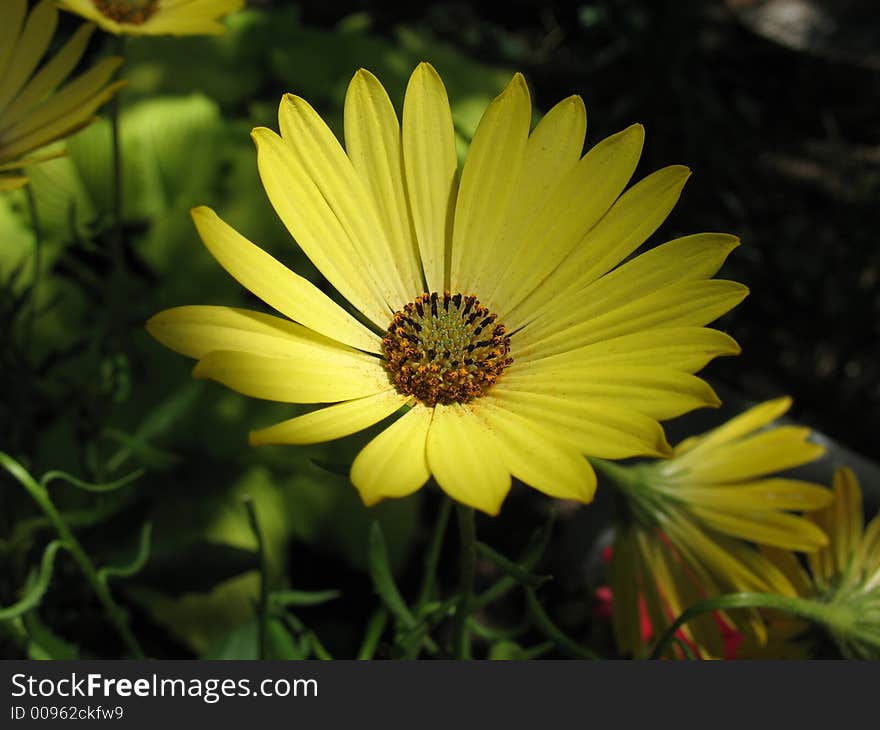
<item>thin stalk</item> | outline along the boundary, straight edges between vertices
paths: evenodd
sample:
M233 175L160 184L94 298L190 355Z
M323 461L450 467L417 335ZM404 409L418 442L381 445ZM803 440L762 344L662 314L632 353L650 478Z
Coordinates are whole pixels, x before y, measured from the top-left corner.
M38 291L42 268L43 240L42 229L35 198L31 185L27 184L25 188L31 222L34 234L33 279L29 295L30 301L30 308L26 324L24 345L25 351L29 353L33 339L38 307Z
M269 594L268 565L263 534L259 524L253 500L248 496L243 501L246 508L251 529L256 538L259 558L260 574L260 590L259 601L257 609L259 659L266 659L268 651Z
M123 610L116 604L105 581L101 579L94 565L53 504L46 489L39 484L20 464L0 451L0 464L22 484L49 520L84 575L130 653L137 659L144 658L144 654L129 627Z
M456 507L460 538L460 590L458 606L455 615L453 630L453 645L456 658L463 660L470 659L470 636L467 625L467 620L472 610L474 584L476 564L476 534L474 509L457 503Z
M119 93L113 95L110 111L112 146L113 177L114 183L112 206L113 221L111 246L115 276L122 278L125 274L125 265L123 227L123 178L120 127L121 105ZM117 55L122 55L124 51L124 37L120 35L115 38L114 51Z
M563 632L552 620L542 607L533 590L527 588L525 592L527 604L536 628L540 631L549 639L554 642L559 649L576 659L596 660L600 658L597 654L582 646Z
M830 628L837 624L837 617L830 604L823 604L803 598L761 593L737 593L719 596L697 602L684 611L669 627L658 640L649 658L658 659L664 654L677 631L688 622L699 615L716 611L723 611L738 608L769 608L786 612Z
M357 656L357 660L369 660L373 658L377 649L383 633L387 625L389 615L387 609L381 608L373 613L368 623L363 642Z
M444 497L434 528L431 539L425 559L425 569L420 591L415 610L416 616L422 616L426 606L431 599L435 588L437 568L443 540L451 513L452 502L448 497Z

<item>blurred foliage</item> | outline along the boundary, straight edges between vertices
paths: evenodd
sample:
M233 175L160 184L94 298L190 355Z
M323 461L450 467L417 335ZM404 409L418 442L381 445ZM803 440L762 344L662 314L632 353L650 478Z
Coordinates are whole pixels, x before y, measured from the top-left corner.
M408 6L376 1L298 4L262 1L228 19L230 32L221 38L129 38L121 97L122 205L128 286L122 299L110 295L113 194L110 121L103 119L62 144L70 154L29 170L41 243L39 276L35 276L35 236L26 191L0 196L0 446L34 474L58 468L90 481L112 481L142 467L139 480L108 493L84 492L64 483L52 487L52 499L101 566L131 562L143 524L154 526L148 560L137 573L112 584L149 656L256 658L262 633L254 610L261 582L256 540L241 500L251 498L261 519L271 591L340 589L344 598L314 605L276 605L265 627L268 657L321 656L318 633L335 655L353 656L376 601L369 583L368 533L378 519L394 574L407 587L415 585L437 495L428 492L365 509L347 479L321 465L347 464L382 424L341 442L297 448L248 449L246 432L296 414L298 407L259 402L189 378L190 363L152 342L142 325L164 307L192 303L262 306L230 279L203 248L187 213L193 205L210 205L235 228L318 285L321 277L292 242L262 192L249 133L258 124L273 127L280 94L290 91L306 98L338 133L346 86L356 68L367 67L382 80L399 109L410 70L422 59L437 65L448 88L462 153L486 105L517 69L526 72L539 110L574 92L588 103L591 143L636 120L646 123L649 139L638 177L665 164L685 162L697 173L679 207L654 240L702 230L733 231L746 241L723 273L752 286L753 297L722 322L743 345L743 357L711 366L708 374L730 387L730 403L787 392L795 397L798 416L873 458L880 421L880 249L875 240L880 221L880 125L876 105L880 71L862 58L811 46L794 47L754 21L756 2L608 0L596 2L515 2L497 6L439 2ZM67 553L60 551L39 606L0 632L0 655L44 658L120 656L121 650ZM595 509L568 514L547 565L564 577L548 589L554 615L563 627L607 645L610 638L591 622L589 591L608 507L601 494ZM54 535L21 488L4 474L0 482L0 607L15 604ZM501 522L480 520L480 538L511 554L520 551L548 506L516 489ZM489 657L539 656L550 647L486 631ZM497 566L480 561L481 582L500 576ZM864 460L866 490L878 482L876 468ZM685 433L697 419L672 425Z

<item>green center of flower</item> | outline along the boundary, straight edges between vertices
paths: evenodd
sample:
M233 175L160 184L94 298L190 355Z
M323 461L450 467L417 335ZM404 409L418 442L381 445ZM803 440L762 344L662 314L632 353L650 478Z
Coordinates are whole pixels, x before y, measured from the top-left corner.
M96 9L111 20L121 23L140 25L147 21L159 8L159 0L92 0Z
M401 394L413 396L425 405L465 403L485 394L512 361L509 356L510 340L503 325L495 323L496 315L480 304L475 295L424 293L396 313L383 340L383 351L390 380Z

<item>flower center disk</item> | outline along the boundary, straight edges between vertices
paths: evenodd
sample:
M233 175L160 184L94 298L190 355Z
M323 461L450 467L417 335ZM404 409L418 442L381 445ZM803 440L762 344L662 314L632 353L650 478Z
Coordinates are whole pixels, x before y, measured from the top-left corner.
M509 356L510 340L503 325L496 322L496 315L480 304L476 297L457 294L431 292L422 294L395 314L383 340L383 350L386 360L385 367L394 386L401 394L413 396L425 405L465 403L485 394L512 362Z
M147 21L159 8L159 0L92 0L96 9L111 20L121 23L140 25Z

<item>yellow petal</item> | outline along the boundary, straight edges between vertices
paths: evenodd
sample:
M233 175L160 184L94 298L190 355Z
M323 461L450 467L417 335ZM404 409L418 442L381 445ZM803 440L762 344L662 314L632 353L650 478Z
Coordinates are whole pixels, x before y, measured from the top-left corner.
M317 403L342 401L375 394L388 389L388 379L378 359L341 349L333 356L323 348L316 348L311 344L304 344L300 356L287 358L267 357L233 351L212 351L200 360L193 372L194 377L214 380L244 395L274 401L296 403Z
M493 516L497 514L511 486L511 476L502 459L496 439L483 423L468 409L459 404L443 405L437 404L427 439L427 456L430 469L441 489L454 499L462 504L473 507Z
M667 368L690 373L698 371L714 358L720 356L736 355L740 353L739 345L727 334L710 328L685 326L655 329L612 338L542 358L521 344L517 332L511 338L511 353L516 367L523 367L532 363L547 367L594 366L652 366L660 362Z
M639 159L644 139L644 130L639 124L633 126L604 140L591 149L565 177L547 202L528 222L514 250L503 252L506 260L485 298L494 304L501 319L532 291L571 251L584 234L593 227L618 197L629 180Z
M430 64L421 62L413 72L406 91L403 112L403 152L407 189L428 291L442 292L447 289L447 250L451 243L455 199L457 192L458 166L452 117L445 88L438 74Z
M670 624L669 613L674 613L674 608L667 609L667 602L665 596L672 591L667 581L668 575L664 575L662 571L650 568L648 551L655 540L645 529L633 530L636 547L636 568L638 575L638 586L643 599L652 634L652 638L656 639ZM676 651L673 645L672 652Z
M736 282L715 279L706 281L686 281L677 283L585 319L575 310L568 318L559 320L552 325L553 334L545 335L543 328L535 321L518 333L518 339L531 360L547 356L608 339L656 328L705 325L730 310L746 297L748 288Z
M11 126L16 123L67 77L80 60L95 28L93 25L83 24L74 33L62 49L53 56L28 83L4 112L0 121L0 137Z
M708 596L732 592L769 590L769 584L753 573L720 544L720 540L726 540L737 547L741 547L741 543L735 543L730 539L699 528L680 510L673 515L658 514L659 527L669 539L689 572L695 574L698 583ZM761 614L755 608L722 615L734 624L740 632L762 645L766 640L766 631Z
M517 250L528 224L543 209L558 187L578 163L583 150L587 118L582 99L576 95L557 103L540 121L529 137L523 161L501 235L495 250L489 252L493 258L485 264L480 275L474 280L473 291L483 292L493 289L499 263L505 263L512 252ZM500 309L503 302L496 303L486 299L490 309ZM505 318L509 330L513 328L509 313Z
M487 108L478 126L470 146L464 166L455 210L450 267L450 290L457 292L479 291L487 276L492 277L498 272L498 239L504 227L524 158L531 118L530 95L522 74L516 74L503 92Z
M204 244L221 265L242 285L280 313L317 332L362 350L381 353L381 340L346 312L310 282L288 269L267 253L243 237L221 219L209 208L202 206L192 210L192 217Z
M505 319L511 329L516 329L534 317L559 296L580 289L605 274L640 246L664 221L680 197L681 191L690 174L689 168L677 165L664 168L646 177L623 194L592 230L585 235L570 254L548 278Z
M683 483L729 483L748 480L792 468L812 461L824 454L824 447L807 440L811 430L804 427L780 426L700 454L700 458L696 458L694 451L672 460L663 466L663 472Z
M875 516L867 526L864 533L858 559L861 565L865 579L865 590L876 590L880 584L880 516Z
M786 577L792 585L799 596L810 596L812 592L812 586L809 577L802 567L795 554L789 551L775 547L760 545L760 553L777 567Z
M399 122L391 101L378 79L362 68L354 76L346 93L344 118L346 150L352 165L373 196L385 232L393 249L392 258L407 289L415 292L412 298L425 291L418 248L405 190L402 141Z
M311 444L334 440L362 430L393 414L410 400L390 389L371 396L348 401L320 409L250 433L249 442L251 446L274 444Z
M654 536L648 541L643 533L638 533L642 540L642 552L645 562L645 584L655 581L660 587L670 615L675 619L687 608L698 600L707 597L691 573L684 568L670 548ZM724 648L719 626L713 614L705 614L688 622L683 629L685 636L696 644L700 655L705 658L723 658ZM656 631L667 628L671 622L665 617Z
M52 0L42 0L29 13L14 48L10 63L4 70L3 79L0 83L0 110L5 109L31 76L48 48L57 26L57 10ZM17 16L16 7L13 7L11 15L13 26Z
M861 547L864 517L861 490L856 475L849 467L840 467L835 470L833 481L834 500L832 505L833 515L830 524L829 540L838 573L842 575Z
M784 577L766 561L753 561L753 555L760 557L754 549L722 534L711 532L683 511L679 510L672 519L661 519L661 528L670 537L677 549L689 551L707 568L720 587L740 591L774 592L775 587L788 585Z
M317 348L331 356L341 352L357 353L333 340L288 320L248 310L221 306L183 306L162 311L147 322L147 330L163 344L178 353L198 359L213 351L222 350L238 351L273 357L299 357L304 347Z
M704 507L691 504L690 509L693 514L715 530L728 535L759 544L765 544L791 550L812 552L828 543L826 535L811 522L801 517L773 510L755 510L729 511Z
M596 486L596 477L591 466L576 450L559 443L552 434L538 425L509 411L505 411L486 403L482 399L469 407L487 426L495 437L505 466L516 477L527 484L552 497L575 500L586 503L592 501Z
M671 452L661 427L655 420L635 412L605 404L574 402L559 398L509 389L502 380L484 397L489 405L494 405L536 422L553 433L556 438L570 445L581 453L602 458L617 459L640 455L662 456Z
M93 0L56 0L59 7L63 9L77 14L86 19L97 23L102 28L111 32L117 32L109 28L105 24L111 24L117 29L119 25L102 14L95 6Z
M432 409L418 404L368 443L353 461L351 472L351 479L366 506L371 506L386 497L403 497L416 491L431 477L426 455L426 441L432 418Z
M77 77L10 128L4 134L3 156L13 158L69 134L90 122L96 109L110 99L126 82L122 81L107 85L110 79L122 62L122 57L110 57L102 60L85 73Z
M26 177L22 176L0 175L0 192L6 192L18 189L26 185L28 180Z
M741 483L705 486L698 483L693 486L677 485L674 493L677 497L692 503L719 509L745 511L750 509L769 510L790 510L809 511L826 508L831 502L832 494L827 488L808 482L793 479L774 478Z
M634 530L618 527L613 547L611 562L609 566L609 575L612 592L613 627L618 650L625 655L638 656L642 654L642 639L640 631L641 626L638 595L638 576L635 550Z
M392 313L381 292L377 280L372 277L370 267L357 243L351 240L342 222L338 219L288 143L269 129L258 127L251 132L257 147L258 168L267 196L284 224L309 258L334 287L360 311L381 328L387 326Z
M830 539L829 544L812 553L807 554L807 562L814 581L821 590L831 587L836 573L835 565L836 561ZM832 520L834 509L833 505L827 508L806 515L806 519L810 520L820 530L825 534L830 536L833 531Z
M545 337L578 322L592 318L680 282L711 278L719 269L728 255L740 243L736 237L725 234L699 234L674 240L644 253L581 290L576 291L571 296L559 297L532 325Z
M729 420L720 426L701 436L689 439L686 448L684 442L676 447L676 464L685 465L692 458L697 459L713 449L724 444L732 442L769 424L788 411L792 404L791 397L783 397L770 400L753 407ZM679 458L685 453L692 453L687 459Z
M18 39L27 11L27 0L7 0L4 4L4 21L0 26L0 96L11 96L12 92L7 93L5 87L9 78L8 67L14 57Z
M371 280L377 283L381 295L392 311L397 311L422 292L413 282L404 283L394 257L394 251L385 232L374 200L331 130L306 100L291 94L285 94L279 109L279 122L282 138L293 150L304 172L320 194L323 204L315 208L312 214L328 219L334 226L338 221L349 242L348 246L360 252Z
M581 401L615 404L634 410L659 420L675 417L699 407L720 405L720 401L710 386L702 380L690 374L658 367L578 363L554 364L550 359L521 365L515 361L504 374L505 383L512 388Z

